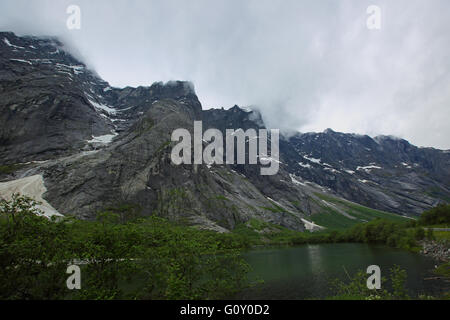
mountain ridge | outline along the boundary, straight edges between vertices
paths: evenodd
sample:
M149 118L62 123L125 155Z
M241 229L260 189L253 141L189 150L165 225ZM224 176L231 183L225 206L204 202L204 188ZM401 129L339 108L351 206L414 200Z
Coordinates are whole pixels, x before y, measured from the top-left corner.
M315 215L330 211L345 217L349 209L343 204L332 204L316 195L320 194L345 199L372 208L415 217L425 209L450 200L450 153L432 148L419 148L402 139L385 136L371 137L364 135L338 133L330 129L320 133L297 133L280 141L280 172L275 176L261 177L257 166L244 165L226 166L187 165L173 166L170 162L171 132L178 128L186 128L192 133L194 121L203 121L203 128L232 129L266 128L260 112L239 107L203 110L192 83L183 81L157 82L149 86L114 88L67 52L57 50L61 43L41 38L17 37L9 33L0 33L0 123L0 164L7 166L31 162L12 172L0 174L0 181L9 181L37 174L44 177L46 189L45 199L60 212L91 220L96 212L112 206L136 205L146 214L156 212L172 219L223 232L255 218L303 232Z

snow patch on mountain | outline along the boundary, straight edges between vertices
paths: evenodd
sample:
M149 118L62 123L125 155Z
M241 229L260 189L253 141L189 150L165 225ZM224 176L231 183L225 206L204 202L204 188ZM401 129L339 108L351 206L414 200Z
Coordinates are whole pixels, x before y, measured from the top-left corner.
M274 158L265 156L258 156L260 160L261 164L265 165L266 164L270 164L268 163L275 162L281 164L283 163L278 160Z
M372 171L370 170L377 169L381 169L383 168L375 165L370 165L368 166L358 166L356 170L358 171L362 170L368 172L366 173L370 173Z
M118 133L112 133L114 134L110 134L99 136L92 136L93 139L91 140L86 141L91 144L99 143L100 144L110 144L117 135L118 137Z
M319 165L328 167L332 167L332 166L326 163L322 162L323 161L319 158L314 158L310 156L308 156L302 155L303 158L313 163L315 163Z
M27 196L40 203L36 207L43 212L39 215L41 215L49 218L53 216L62 216L59 212L50 205L47 201L43 199L43 195L47 190L44 183L43 176L41 175L36 175L24 178L1 183L0 184L0 198L3 198L7 200L11 199L13 194L19 194L25 196Z
M97 109L97 110L104 111L109 114L111 115L115 115L117 112L117 110L108 106L93 101L89 99L88 98L89 103Z
M56 68L60 70L62 69L66 71L73 71L74 74L79 75L77 74L82 74L84 71L85 67L81 65L77 65L71 66L73 65L67 65L59 63L56 63Z
M17 46L13 44L11 44L9 40L6 38L4 38L3 41L7 46L12 47L18 49L26 49L23 47Z
M307 156L303 156L303 158L307 159L309 161L317 164L322 165L320 157L319 159L318 159L311 157Z
M301 162L300 161L299 165L305 168L306 168L310 169L311 167L311 165L309 164L305 164Z
M32 65L32 63L30 61L21 59L10 59L10 61L14 61L18 62L25 63Z
M333 168L327 167L326 167L323 169L331 172L334 173L339 173L341 172Z
M407 164L409 163L402 162L401 164L405 167L409 169L412 169L411 165Z
M288 176L290 176L292 183L296 184L297 185L306 186L306 184L301 182L296 179L297 177L295 175L291 174Z
M325 228L321 226L302 218L301 219L301 220L304 224L306 230L313 231L321 230L325 229Z

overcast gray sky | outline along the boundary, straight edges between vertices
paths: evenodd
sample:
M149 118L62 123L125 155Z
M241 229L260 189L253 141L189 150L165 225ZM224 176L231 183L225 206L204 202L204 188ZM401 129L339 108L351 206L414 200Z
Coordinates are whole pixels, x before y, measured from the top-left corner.
M157 81L188 80L193 82L204 108L254 105L261 109L269 127L305 131L322 131L327 128L337 131L374 135L381 134L395 135L407 139L416 145L450 149L450 1L446 0L231 0L100 0L90 1L32 0L1 0L0 5L0 30L26 34L59 36L78 49L87 64L96 70L105 80L117 87L147 85ZM81 29L69 31L66 27L66 9L71 3L81 7ZM381 30L369 30L365 23L369 16L365 11L370 4L381 7Z

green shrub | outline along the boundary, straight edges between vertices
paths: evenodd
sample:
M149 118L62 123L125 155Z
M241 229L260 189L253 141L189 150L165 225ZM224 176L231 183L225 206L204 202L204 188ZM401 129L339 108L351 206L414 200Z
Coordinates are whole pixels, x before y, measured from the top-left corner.
M229 298L249 284L246 279L249 267L240 256L240 249L245 245L241 237L229 234L225 235L177 225L156 217L127 221L121 213L131 211L125 208L100 213L96 221L83 221L67 218L55 222L37 215L36 203L31 199L15 195L11 201L0 200L0 299L218 299ZM81 265L82 279L82 290L69 291L66 286L67 275L65 270L74 261Z
M425 230L423 228L419 227L414 229L414 236L416 240L421 240L425 238Z
M367 280L368 276L365 272L361 271L358 272L346 282L339 280L335 280L330 283L335 292L334 296L327 299L366 300L405 300L410 299L406 289L406 280L407 276L406 271L397 266L395 266L390 269L389 280L383 277L381 280L381 289L368 289L367 284Z
M439 225L443 224L450 225L450 204L441 204L436 207L424 212L420 217L419 220L419 224L424 226L431 225Z

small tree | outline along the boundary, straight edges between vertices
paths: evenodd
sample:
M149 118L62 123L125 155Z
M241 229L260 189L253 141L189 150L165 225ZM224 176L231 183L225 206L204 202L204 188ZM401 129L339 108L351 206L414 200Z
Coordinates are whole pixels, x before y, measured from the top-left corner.
M417 228L415 228L414 232L414 236L416 240L421 240L425 238L425 230L423 228L419 227Z
M432 228L428 228L426 231L426 238L429 240L433 240L435 239L434 234L434 232Z
M63 297L66 289L65 282L66 278L67 258L66 244L68 239L65 224L54 223L43 217L38 215L43 213L36 208L37 202L30 198L14 194L11 200L0 199L0 299L57 299Z
M394 267L390 269L390 276L392 288L392 292L391 295L393 299L402 300L408 299L410 298L407 293L406 286L405 288L406 282L407 274L405 270L401 269L399 266L395 265Z

